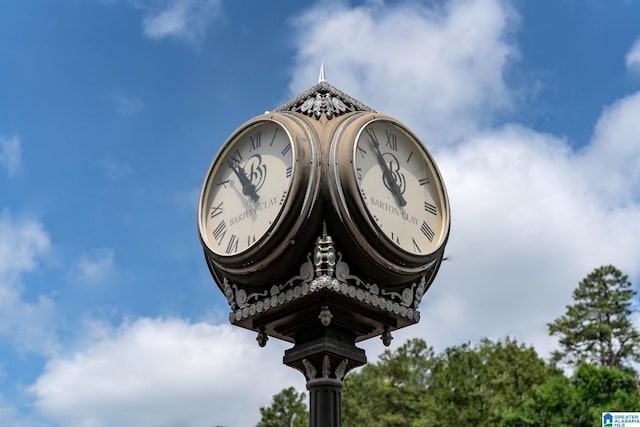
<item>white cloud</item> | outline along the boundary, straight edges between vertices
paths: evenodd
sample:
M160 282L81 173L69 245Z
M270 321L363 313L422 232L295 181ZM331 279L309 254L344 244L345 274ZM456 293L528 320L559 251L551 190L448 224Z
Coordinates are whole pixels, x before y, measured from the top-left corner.
M49 237L40 223L29 220L14 220L8 211L5 211L0 214L0 233L3 237L0 241L0 279L2 283L13 282L22 274L34 270L37 265L36 258L47 250L50 245Z
M134 0L133 4L144 11L143 22L143 28L145 36L154 40L169 38L196 44L203 38L212 20L220 17L222 12L222 0Z
M319 64L324 59L328 81L356 98L409 124L432 151L443 173L452 206L452 226L446 261L421 306L422 322L397 333L392 345L400 345L409 337L421 336L438 349L485 337L501 338L508 334L533 345L545 356L556 343L548 335L546 324L562 314L578 281L599 265L613 263L635 280L640 277L640 150L636 137L640 132L640 93L615 102L603 112L591 141L578 151L564 139L513 124L491 129L491 118L510 106L513 96L502 77L509 62L519 55L509 36L519 18L504 2L488 0L461 0L428 9L411 3L379 9L371 5L348 9L340 3L312 10L296 20L298 55L291 87L295 94L313 85ZM370 360L380 348L379 340L367 344Z
M115 275L116 269L114 261L115 255L113 250L106 248L100 248L85 254L80 255L75 261L71 268L71 279L77 282L81 285L93 285L103 283L107 281Z
M0 213L0 283L0 336L8 336L18 351L30 351L51 354L57 347L57 340L52 325L55 318L55 308L54 303L49 297L40 295L35 302L28 302L23 299L22 279L25 274L36 269L38 263L37 259L48 251L50 244L48 235L40 223L30 220L15 220L8 212Z
M627 54L625 59L627 68L633 69L640 70L640 39L637 39Z
M15 134L9 139L0 136L0 165L5 167L9 176L15 175L19 170L21 166L21 141Z
M591 184L598 179L594 169L584 167L583 154L574 152L565 141L520 127L508 126L502 129L473 137L453 149L441 152L439 158L452 203L452 234L447 250L451 257L442 268L432 290L426 296L422 308L424 316L420 326L410 333L420 333L442 347L488 336L494 338L512 335L525 342L534 344L542 354L548 354L555 341L548 337L546 324L563 313L579 280L597 266L613 263L635 278L640 272L640 263L636 255L640 250L640 206L628 198L624 204L610 204L604 190ZM610 169L618 169L619 163L607 163Z
M616 207L622 204L638 203L640 196L640 145L637 140L640 133L640 92L619 100L605 109L596 126L593 141L585 150L583 158L583 166L591 179L590 185L598 191L600 204Z
M392 115L402 117L409 125L422 131L432 146L463 137L490 121L492 112L509 108L511 97L502 77L507 61L519 54L508 42L510 32L517 22L517 16L500 1L488 0L451 1L446 6L403 3L399 6L367 5L350 9L340 3L322 3L296 20L298 50L291 90L296 94L314 84L320 63L324 61L328 81L373 108Z
M258 347L254 334L228 325L213 325L205 323L191 323L178 319L153 319L143 318L124 324L116 330L104 329L96 342L66 358L57 358L49 361L43 374L29 390L36 396L35 405L42 413L65 426L110 426L133 427L153 425L157 427L183 425L208 427L213 425L242 426L254 425L259 419L259 407L268 404L273 394L292 384L304 384L303 375L281 364L283 344L271 342L264 350Z

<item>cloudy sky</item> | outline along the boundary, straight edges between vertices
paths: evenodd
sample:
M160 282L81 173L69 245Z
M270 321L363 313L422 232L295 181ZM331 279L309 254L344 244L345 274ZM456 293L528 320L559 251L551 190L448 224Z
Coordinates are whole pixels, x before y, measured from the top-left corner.
M303 376L280 363L288 344L271 340L265 349L258 348L253 333L227 325L228 306L208 274L197 236L195 219L198 193L209 164L225 138L245 120L277 106L315 84L323 60L329 82L364 103L408 123L433 153L444 177L452 206L452 230L445 264L421 305L422 322L395 334L394 346L419 336L436 348L510 335L547 355L556 343L547 336L546 324L562 314L578 281L597 266L612 263L640 284L640 3L560 0L535 2L487 0L413 1L236 2L229 0L95 0L58 2L44 1L0 2L0 425L10 427L170 427L253 426L259 419L258 408L284 387L304 388ZM363 344L371 361L384 349L377 338Z

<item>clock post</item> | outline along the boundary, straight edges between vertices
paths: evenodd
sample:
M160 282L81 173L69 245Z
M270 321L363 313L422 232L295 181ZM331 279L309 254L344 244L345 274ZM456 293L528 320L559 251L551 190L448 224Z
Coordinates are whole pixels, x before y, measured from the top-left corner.
M248 120L229 137L214 160L205 179L198 207L198 229L209 271L230 305L230 323L256 332L259 346L265 346L270 336L294 344L284 353L283 363L300 371L305 376L309 392L310 427L341 427L341 394L347 372L366 363L365 352L355 344L378 335L388 347L393 331L420 321L419 303L433 281L442 261L450 227L449 204L445 187L435 161L416 135L397 119L377 112L326 82L322 71L319 83L272 111Z

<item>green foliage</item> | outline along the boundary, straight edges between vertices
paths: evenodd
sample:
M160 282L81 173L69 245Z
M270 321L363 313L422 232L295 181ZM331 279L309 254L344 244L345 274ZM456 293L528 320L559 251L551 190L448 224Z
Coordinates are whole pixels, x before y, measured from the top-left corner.
M636 294L627 277L614 267L610 265L597 268L581 281L573 293L574 304L568 306L565 314L548 325L550 334L559 336L561 350L554 352L553 361L563 362L570 366L577 366L582 362L622 369L632 361L640 361L640 335L630 320L632 302Z
M504 414L521 404L532 387L542 384L554 373L537 354L533 348L520 344L515 340L507 338L504 342L494 342L484 339L475 348L467 344L461 346L449 348L437 359L431 374L431 382L428 392L438 423L445 425L495 426L500 423Z
M614 410L619 411L640 411L640 400L637 389L637 384L634 376L625 371L609 367L600 367L582 363L572 378L572 385L576 389L581 407L578 409L584 413L590 413L589 420L599 419L601 412Z
M432 425L431 421L425 422L425 414L429 414L427 402L424 398L434 354L432 349L422 340L414 338L393 352L385 351L378 362L366 365L361 371L349 374L346 380L346 387L343 393L343 426L348 427L364 426L377 427L414 427Z
M292 386L275 395L274 394L272 404L268 407L261 407L260 411L262 418L256 427L308 427L309 415L305 403L305 393L298 393Z
M640 411L640 399L638 395L636 380L631 373L608 367L600 367L583 363L578 368L576 372L569 379L560 373L548 380L545 384L533 388L525 402L517 409L505 415L503 421L500 425L504 427L547 426L570 427L581 427L600 426L601 413L607 411Z
M570 380L561 373L547 380L543 385L531 389L527 397L520 407L509 410L503 416L500 425L502 427L548 426L561 427L575 427L571 416L580 415L573 412L578 405L577 396L571 387Z
M350 374L347 379L343 400L343 426L348 427L366 425L376 427L381 426L410 427L440 425L460 425L489 426L497 425L504 413L522 403L528 391L535 385L543 384L552 372L538 356L533 348L524 346L511 339L495 343L487 339L474 347L468 344L450 348L437 357L423 340L414 339L393 352L385 352L378 363L368 365L359 372Z

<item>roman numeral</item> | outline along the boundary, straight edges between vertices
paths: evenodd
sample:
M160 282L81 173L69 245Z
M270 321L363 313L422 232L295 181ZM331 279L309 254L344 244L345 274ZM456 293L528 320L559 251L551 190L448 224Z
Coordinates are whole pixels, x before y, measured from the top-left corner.
M426 178L419 179L419 185L423 186L424 185L428 184L429 183L429 179L425 177Z
M239 150L236 150L234 154L230 156L230 162L232 162L234 168L240 165L241 162L243 158Z
M223 213L223 209L222 204L223 206L223 201L222 201L216 206L211 206L211 213L210 218L213 218Z
M291 149L291 144L287 143L287 145L283 148L281 152L282 156L285 156Z
M287 167L286 172L286 177L288 178L292 176L292 167Z
M213 236L216 241L218 241L218 244L220 244L224 237L226 233L226 228L227 226L225 221L223 219L213 231Z
M270 146L272 146L275 140L277 134L279 130L279 128L276 128L276 129L273 135L272 139L270 143Z
M357 178L360 182L361 181L363 177L362 174L362 168L358 167L356 170Z
M422 233L430 240L428 241L432 241L435 235L435 233L426 222L423 221L421 228Z
M413 153L413 152L412 150L409 154L408 159L407 157L406 163L409 163L410 159L411 160Z
M359 146L356 147L358 152L362 157L363 158L364 158L367 152L367 151L362 148Z
M438 214L437 213L437 207L427 202L424 202L425 211L426 211L434 215Z
M413 246L417 252L422 253L422 251L413 237L412 236L412 240Z
M400 245L400 243L399 236L398 236L393 232L391 232L391 240L395 242L396 244Z
M232 234L226 249L226 253L236 252L238 248L238 244L239 240L238 240L236 235Z
M365 130L369 137L372 143L372 145L376 146L380 145L379 144L377 137L377 134L376 136L375 131L373 128L367 127Z
M256 238L255 234L251 235L248 235L247 238L247 246L251 246L252 244L256 242Z
M261 146L261 131L259 131L252 135L250 137L250 141L251 145L250 150L251 151L255 150Z
M386 146L393 150L397 152L397 138L395 134L387 131L385 130L387 140L386 142Z
M226 184L230 182L229 181L227 178L227 180L223 180L219 176L218 181L216 184L218 186L222 185L225 189L226 187L227 189Z

